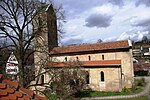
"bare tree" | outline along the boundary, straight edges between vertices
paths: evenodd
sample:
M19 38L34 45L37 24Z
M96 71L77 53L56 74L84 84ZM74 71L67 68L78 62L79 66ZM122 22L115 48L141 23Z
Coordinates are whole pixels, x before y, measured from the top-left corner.
M28 78L33 75L34 72L32 72L31 67L26 67L26 64L28 64L29 59L33 53L36 51L32 48L34 47L33 42L33 41L35 37L41 29L40 25L36 31L32 31L32 23L38 11L45 9L46 5L47 7L48 5L46 2L42 3L38 0L1 0L0 3L0 36L5 36L10 40L8 40L10 45L6 45L9 47L12 47L17 58L19 63L18 65L20 70L18 74L20 83L24 87L28 86L32 80L34 80L35 77L39 77L38 76L32 77L34 78ZM64 16L61 16L64 14L60 11L61 9L61 7L60 7L56 10L58 17L56 17L62 20ZM58 31L61 32L61 30ZM51 3L50 1L49 3Z
M1 51L0 56L0 72L1 74L5 74L5 65L7 61L9 54L10 51L6 48L4 48L2 47L6 45L2 45L0 48L0 53Z
M97 42L98 43L104 42L101 40L103 39L98 39Z
M19 80L20 82L23 87L29 88L33 86L37 92L38 91L44 93L42 89L40 90L36 87L40 86L48 88L56 92L57 96L61 98L67 98L71 95L72 95L76 92L81 90L83 86L84 82L84 74L83 70L81 70L80 66L76 63L71 64L66 67L60 69L54 68L44 69L47 67L51 67L46 63L50 63L49 51L48 46L52 46L48 44L48 39L41 35L47 34L47 29L44 27L47 27L46 23L44 23L45 17L45 13L42 12L47 8L48 4L39 2L38 0L1 0L0 3L0 35L8 37L7 38L9 43L8 47L12 47L17 58L19 63L19 74L18 72ZM58 9L54 9L56 14L57 19L61 20L57 22L58 26L57 30L59 33L63 33L61 28L62 26L61 22L64 21L64 13L62 9L62 5L56 8ZM42 75L48 74L46 73L48 73L51 78L49 81L45 82L39 82ZM32 66L31 66L33 53L37 55L38 59L38 61ZM39 67L36 70L33 66L36 65ZM36 79L35 83L29 84L35 80ZM30 63L31 63L28 67L27 65ZM52 40L49 42L53 42ZM64 84L60 84L60 82L62 83Z
M51 73L48 74L51 76L49 87L50 86L49 88L51 92L51 93L55 93L57 96L59 98L63 100L70 99L74 97L77 92L81 91L86 88L86 78L87 74L85 70L84 69L83 67L82 69L82 63L78 61L68 61L65 65L61 67L57 67L49 66L48 68L52 70Z

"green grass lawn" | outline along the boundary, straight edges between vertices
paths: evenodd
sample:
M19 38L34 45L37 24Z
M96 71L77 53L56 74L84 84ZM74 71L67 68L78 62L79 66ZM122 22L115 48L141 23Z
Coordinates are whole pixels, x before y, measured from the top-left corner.
M146 84L144 79L139 79L141 80L135 80L134 83L134 87L130 89L126 88L124 88L122 92L108 92L94 91L82 91L75 94L75 97L95 97L108 96L123 95L133 94L134 92L134 94L137 93L141 92L144 88L144 87ZM143 96L142 99L139 98L139 100L144 100L145 100L147 99L143 99ZM132 100L138 100L137 98L135 99Z
M121 95L126 95L131 93L129 92L124 91L120 92L108 92L94 91L82 91L77 93L76 92L75 97L94 97L107 96Z

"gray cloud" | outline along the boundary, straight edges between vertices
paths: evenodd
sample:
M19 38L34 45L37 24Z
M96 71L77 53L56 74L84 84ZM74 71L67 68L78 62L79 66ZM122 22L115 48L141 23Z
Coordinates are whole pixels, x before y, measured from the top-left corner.
M111 24L112 18L112 16L108 15L103 14L105 15L99 14L92 14L94 15L90 15L87 19L86 17L85 23L86 21L86 26L88 27L92 27L103 28L107 27Z
M150 25L150 18L148 19L140 20L133 24L133 26L145 26L143 27L148 26Z
M132 26L139 27L140 26L141 27L146 31L150 31L150 18L144 18L146 19L136 20L135 21L135 22L131 24Z
M72 17L70 18L74 17L79 14L85 11L97 6L101 6L105 4L110 3L114 5L116 5L120 7L124 5L124 4L123 0L91 0L93 1L89 0L84 1L86 0L58 0L60 1L55 0L56 4L62 4L64 9L68 12L65 13L67 14L69 18ZM70 15L74 15L75 16L71 16L73 17L69 16Z
M137 6L141 5L142 4L147 5L145 6L150 6L150 0L137 0L135 4Z
M62 45L67 45L78 44L82 44L83 43L83 39L79 38L70 38L70 39L62 41Z
M108 0L108 2L114 5L118 5L120 7L124 5L124 4L123 0Z
M67 14L69 18L72 17L71 18L74 17L79 14L96 6L102 5L105 1L106 0L99 0L101 1L95 0L90 1L92 0L85 0L87 1L83 0L62 0L62 3L64 8L67 12L65 13ZM73 16L69 16L72 15L73 15Z

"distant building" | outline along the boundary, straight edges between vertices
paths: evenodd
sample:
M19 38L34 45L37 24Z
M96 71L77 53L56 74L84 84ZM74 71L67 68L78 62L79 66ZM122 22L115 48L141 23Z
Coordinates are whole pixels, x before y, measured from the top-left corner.
M142 47L143 49L143 55L146 56L150 56L150 45L146 45Z
M134 64L133 63L134 68L134 72L135 76L145 76L149 75L150 71L150 46L147 41L147 43L146 43L142 41L141 42L135 43L133 46L134 50L133 48L133 58L134 56L133 60Z
M35 63L42 63L40 59L41 58L46 58L47 56L52 58L53 63L58 63L53 66L48 66L48 68L60 68L65 67L68 61L72 60L81 62L81 64L82 68L88 72L87 80L87 85L92 89L98 91L121 91L124 87L129 88L133 87L132 86L134 74L133 73L132 49L132 47L131 42L127 40L121 41L111 42L107 42L92 44L86 44L80 45L68 46L58 47L57 34L56 15L54 15L54 10L52 6L52 5L47 8L44 17L41 17L43 23L45 21L46 28L43 28L44 32L39 32L39 37L38 35L35 39L36 43L34 43L38 46L36 49L42 52L36 52L34 56ZM44 79L44 83L45 82L49 81L49 75L45 74L47 75L41 76L41 79ZM45 49L49 51L49 54L45 55L43 52ZM36 64L36 68L38 69L40 65ZM48 45L48 48L45 47L45 44ZM36 23L34 27L36 30ZM58 60L53 60L53 59L57 59ZM39 21L40 23L40 18Z

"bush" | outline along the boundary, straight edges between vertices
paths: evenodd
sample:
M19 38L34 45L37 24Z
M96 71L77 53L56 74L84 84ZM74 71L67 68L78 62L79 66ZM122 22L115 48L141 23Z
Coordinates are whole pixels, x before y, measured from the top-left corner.
M123 91L124 92L132 93L130 92L132 92L131 89L130 89L126 86L124 86Z
M51 92L48 88L47 90L44 91L45 95L48 99L49 100L57 100L57 98L58 98L56 94Z
M135 92L140 92L142 89L143 91L143 89L146 84L145 79L143 78L141 79L137 79L135 80L131 90L133 91L131 92L137 93Z
M148 76L148 71L141 70L139 71L134 72L135 75L138 76Z
M143 78L139 80L138 79L136 85L139 86L145 86L146 84L145 79Z

